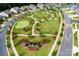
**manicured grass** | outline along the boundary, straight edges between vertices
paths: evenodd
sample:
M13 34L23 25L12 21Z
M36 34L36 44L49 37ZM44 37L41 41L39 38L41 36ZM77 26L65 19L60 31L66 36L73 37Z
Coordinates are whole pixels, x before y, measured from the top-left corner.
M32 31L32 27L34 22L35 22L29 17L28 16L25 16L19 22L23 21L24 23L21 24L20 25L18 24L18 26L21 26L25 28L19 28L20 29L16 28L16 26L17 24L14 26L13 33L16 33L16 34L27 34L30 35ZM29 22L28 24L26 22ZM24 24L22 25L22 24ZM18 22L17 22L18 23ZM25 24L24 23L25 23ZM28 26L27 25L28 25Z
M56 20L50 19L52 20L47 20L46 22L46 20L37 24L40 24L36 26L37 30L39 29L40 34L56 34L57 33L59 29L59 25L60 25L58 20Z
M51 16L49 12L48 11L44 12L46 11L39 11L41 12L37 12L33 14L34 16L34 18L38 19L42 20L40 19L46 18L46 19L50 17ZM48 13L47 14L47 12L48 12Z
M77 32L75 32L74 35L74 46L78 47L78 43Z
M75 24L72 24L72 25L75 30Z
M79 24L77 24L77 28L79 29Z
M23 28L29 25L29 22L27 21L20 21L15 25L16 26L14 27L18 29Z
M66 14L73 15L77 13L75 11L71 11Z
M79 20L79 17L77 16L72 18L74 19L72 20Z

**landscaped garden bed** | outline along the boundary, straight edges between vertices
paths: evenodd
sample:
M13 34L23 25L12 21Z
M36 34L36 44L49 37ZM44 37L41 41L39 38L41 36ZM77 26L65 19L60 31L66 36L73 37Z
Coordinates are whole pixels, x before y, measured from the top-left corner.
M34 36L22 37L17 36L19 37L15 37L14 40L14 44L16 48L16 49L19 54L19 55L23 56L21 55L25 55L29 56L27 55L34 56L34 55L41 56L39 55L43 56L48 55L49 51L50 51L55 39L52 35L51 37L49 36L36 36L38 37ZM47 52L44 52L45 51Z

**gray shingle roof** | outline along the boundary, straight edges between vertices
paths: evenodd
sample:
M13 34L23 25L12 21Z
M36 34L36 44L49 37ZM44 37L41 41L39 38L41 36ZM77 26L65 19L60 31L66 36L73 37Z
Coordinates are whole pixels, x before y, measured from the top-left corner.
M10 10L7 10L3 11L4 13L9 14L10 12Z
M13 10L14 8L17 12L19 9L19 7L13 7Z

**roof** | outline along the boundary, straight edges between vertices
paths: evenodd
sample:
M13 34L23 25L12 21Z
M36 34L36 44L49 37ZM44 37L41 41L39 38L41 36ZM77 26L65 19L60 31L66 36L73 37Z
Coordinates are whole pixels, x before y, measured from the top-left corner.
M38 3L37 6L38 7L42 9L44 8L42 7L46 6L42 3Z
M0 19L1 19L5 16L0 15Z
M69 6L68 4L68 8L72 8L70 7L74 6L74 4L70 4Z
M9 14L10 12L10 10L7 10L3 11L3 13Z
M40 7L45 5L42 3L38 3L37 6Z
M36 9L36 6L32 5L31 3L28 7L30 9Z
M17 7L14 7L11 9L15 9L17 11L21 8Z
M79 6L77 5L75 5L70 8L74 10L75 10L79 9Z
M23 10L27 9L27 6L23 6L21 7L19 8Z

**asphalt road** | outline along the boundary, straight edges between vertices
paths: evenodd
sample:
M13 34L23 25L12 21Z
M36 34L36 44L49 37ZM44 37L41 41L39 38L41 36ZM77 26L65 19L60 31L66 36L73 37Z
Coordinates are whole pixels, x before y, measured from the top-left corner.
M15 19L14 21L15 18L16 20L22 17L24 15L22 14L18 15L20 16L14 16L13 21L12 19L10 22L5 22L8 24L4 27L3 27L2 31L0 33L0 56L7 56L7 52L6 45L6 34L8 29L10 25L11 24L15 23Z
M6 39L5 33L6 34L3 30L1 33L0 31L0 56L7 56L7 52L5 43Z
M62 41L61 48L60 46L59 54L57 55L62 56L71 56L72 54L72 37L73 39L72 31L72 27L70 26L65 25L64 31L64 35ZM71 25L72 22L71 21L69 17L65 14L64 13L65 24Z

